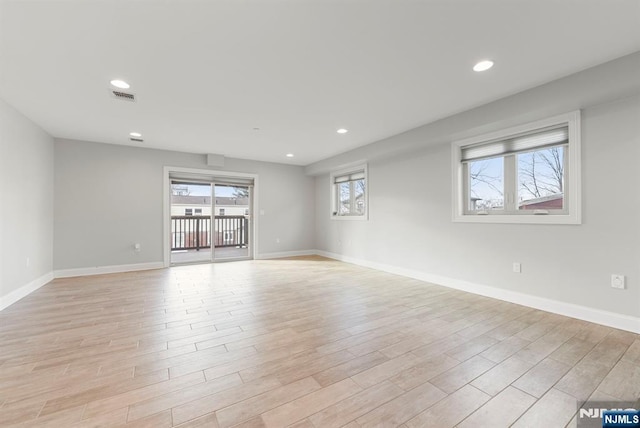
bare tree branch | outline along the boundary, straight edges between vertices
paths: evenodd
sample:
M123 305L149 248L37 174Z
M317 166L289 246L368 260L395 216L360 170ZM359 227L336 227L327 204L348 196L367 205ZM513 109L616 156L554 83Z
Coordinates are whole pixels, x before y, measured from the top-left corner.
M551 186L555 189L555 193L563 193L563 186L564 166L562 157L559 146L549 149L546 154L544 151L539 152L543 162L548 166L551 171L551 175L546 175L552 182Z
M529 194L532 199L554 194L563 193L563 181L564 176L563 147L552 147L552 148L535 151L528 154L521 155L519 159L519 182L521 190Z
M501 177L497 176L493 176L486 173L489 165L488 162L484 162L475 162L471 164L470 175L470 185L472 193L473 191L473 187L480 183L486 184L491 188L497 192L502 196L503 194L503 189L500 188L495 184L501 182Z
M249 192L248 188L244 187L233 187L233 197L238 198L246 198L249 196Z

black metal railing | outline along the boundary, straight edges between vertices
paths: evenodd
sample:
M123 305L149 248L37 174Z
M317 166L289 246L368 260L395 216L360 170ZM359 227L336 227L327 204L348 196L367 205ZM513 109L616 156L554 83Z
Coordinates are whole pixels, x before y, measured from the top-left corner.
M249 219L244 216L215 216L213 234L210 233L211 227L211 216L171 216L171 250L183 250L211 248L211 236L213 235L214 247L246 247L249 243Z

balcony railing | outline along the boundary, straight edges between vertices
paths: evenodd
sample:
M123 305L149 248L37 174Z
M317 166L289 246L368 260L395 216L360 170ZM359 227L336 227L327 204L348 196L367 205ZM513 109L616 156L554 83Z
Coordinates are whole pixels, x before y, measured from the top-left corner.
M211 236L213 235L214 243L214 247L247 247L249 243L249 219L244 216L215 216L213 234L211 234L211 216L171 216L171 250L185 250L211 248Z

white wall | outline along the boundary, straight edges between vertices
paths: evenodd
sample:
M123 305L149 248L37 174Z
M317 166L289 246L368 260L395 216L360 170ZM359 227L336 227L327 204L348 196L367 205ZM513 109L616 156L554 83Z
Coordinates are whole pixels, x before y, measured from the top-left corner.
M437 122L309 166L306 172L316 175L316 245L318 249L365 264L384 265L454 281L462 281L635 317L640 317L640 116L640 53L621 59ZM451 140L583 108L582 124L583 225L526 225L453 223L451 219ZM369 160L369 222L330 220L329 181L327 171L340 165L362 159ZM627 275L627 290L618 290L610 287L611 273ZM522 262L522 274L512 273L512 262Z
M55 140L55 225L54 270L61 270L162 262L163 257L163 226L163 167L168 166L207 169L205 155L68 140ZM303 167L235 159L225 159L225 166L208 169L259 174L259 209L264 211L264 215L259 215L259 240L258 255L306 250L314 248L314 179L304 175ZM141 243L141 253L133 252L134 242Z
M53 139L36 125L13 108L0 99L0 281L0 310L51 279L53 253Z

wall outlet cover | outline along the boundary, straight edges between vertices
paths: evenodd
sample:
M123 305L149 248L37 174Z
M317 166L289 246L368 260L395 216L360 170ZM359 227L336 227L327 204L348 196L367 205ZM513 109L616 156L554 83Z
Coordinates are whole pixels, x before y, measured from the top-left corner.
M625 275L613 274L611 276L611 287L619 289L625 289Z

